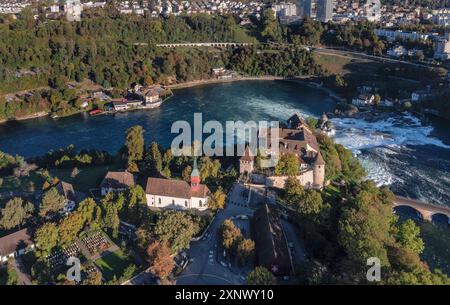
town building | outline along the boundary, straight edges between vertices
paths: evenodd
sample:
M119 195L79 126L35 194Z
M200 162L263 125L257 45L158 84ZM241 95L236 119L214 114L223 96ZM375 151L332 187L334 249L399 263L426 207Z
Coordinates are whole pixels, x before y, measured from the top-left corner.
M424 41L428 40L431 36L430 34L423 34L415 32L410 32L398 30L378 29L374 29L375 33L378 37L382 37L386 39L387 41L392 42L396 40L405 40L420 41Z
M118 100L113 100L112 103L113 109L116 111L125 111L131 109L141 108L143 105L141 100L134 100L120 99L116 99Z
M161 208L179 209L183 210L190 209L204 210L208 208L208 202L210 194L209 188L204 184L200 184L200 177L196 161L194 158L194 164L189 183L183 180L179 180L148 177L145 193L146 192L147 205L150 207Z
M381 17L381 5L380 0L367 0L366 4L364 6L365 10L365 14L364 16L368 21L375 22L379 21Z
M296 177L300 184L308 188L313 188L322 189L325 183L325 162L320 152L316 137L307 124L299 115L295 114L287 120L288 128L275 128L271 127L261 131L258 136L260 140L268 144L264 149L264 155L276 158L284 154L293 154L299 159L299 171ZM266 172L263 180L266 186L270 187L283 188L285 182L288 177L274 175L274 170L273 168ZM252 153L247 146L244 154L240 160L240 173L255 173L254 159L251 157ZM272 143L277 143L278 147L271 147ZM254 179L260 180L260 177Z
M101 191L101 195L104 196L110 192L115 192L115 193L124 191L131 187L135 185L136 181L132 173L125 171L123 172L108 172L103 180L100 185Z
M403 46L399 45L397 46L396 46L387 50L387 55L390 56L398 58L406 55L407 53L407 51Z
M283 3L274 4L272 7L276 15L276 17L282 18L283 17L288 17L297 16L297 8L296 4L283 2Z
M80 21L81 19L81 14L83 10L80 0L65 0L64 3L64 12L67 20L70 21Z
M30 229L25 228L25 229L20 230L0 238L0 263L7 262L9 258L15 258L22 255L28 251L34 249L35 246L31 236L32 236Z
M276 276L289 276L291 273L292 265L287 242L284 236L283 228L281 223L279 214L272 208L265 204L256 211L252 219L252 223L254 235L255 245L256 263L258 266L262 266L269 270Z
M327 22L333 19L333 0L318 0L317 3L317 19L322 22Z
M436 59L442 60L446 60L450 59L450 33L446 33L445 36L439 38L436 42L434 57Z

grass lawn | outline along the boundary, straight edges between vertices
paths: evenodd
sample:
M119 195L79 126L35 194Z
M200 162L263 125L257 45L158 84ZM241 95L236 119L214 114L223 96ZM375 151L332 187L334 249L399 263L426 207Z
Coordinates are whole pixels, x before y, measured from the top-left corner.
M73 184L75 190L77 190L89 194L89 189L95 188L99 188L101 182L107 172L113 170L118 170L117 165L114 164L110 165L106 165L91 167L79 168L79 173L76 177L72 178L71 176L72 169L55 169L50 171L50 174L57 177L61 180Z
M104 278L108 281L113 280L114 274L118 280L122 276L124 269L133 263L131 259L123 253L123 251L119 249L117 251L96 260L94 262L101 270Z

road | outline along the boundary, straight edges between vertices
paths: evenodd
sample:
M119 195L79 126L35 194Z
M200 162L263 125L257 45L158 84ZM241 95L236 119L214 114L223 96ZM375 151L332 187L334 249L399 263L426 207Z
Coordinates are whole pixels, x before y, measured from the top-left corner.
M189 257L193 258L193 262L191 262L181 275L176 278L178 285L228 285L243 284L245 274L233 271L229 268L221 265L220 262L221 253L217 253L218 244L221 242L217 232L223 221L233 216L242 215L253 215L254 210L248 207L247 198L242 195L245 193L245 187L240 184L235 184L229 195L226 208L218 213L212 223L206 235L210 237L194 242L192 242L188 251L186 251Z
M306 253L305 248L302 241L298 236L294 226L286 220L282 219L281 222L288 244L293 263L294 266L306 260Z
M344 57L348 58L348 56L358 57L368 59L386 62L396 63L400 63L417 67L424 68L428 68L433 67L425 64L415 63L411 62L397 59L388 57L371 55L364 53L339 49L322 47L317 48L312 48L312 52Z

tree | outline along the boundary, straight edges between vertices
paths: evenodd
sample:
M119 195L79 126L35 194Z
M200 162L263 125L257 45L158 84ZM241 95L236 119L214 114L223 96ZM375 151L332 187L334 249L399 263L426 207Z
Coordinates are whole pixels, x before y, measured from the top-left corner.
M220 161L216 159L217 160L210 160L212 159L207 156L205 156L201 158L199 171L200 171L200 178L203 182L204 181L209 177L217 177L218 174L221 167Z
M351 200L351 204L342 209L342 214L339 221L339 231L338 235L339 243L345 250L349 258L355 261L360 268L365 268L367 258L372 257L378 257L382 265L388 267L389 263L386 246L394 242L393 237L391 233L395 222L395 218L392 214L392 204L390 192L383 188L379 189L370 181L361 182L360 190L355 197Z
M163 163L162 159L161 152L156 142L152 142L149 147L146 154L146 165L149 170L154 173L160 173L163 169Z
M106 212L104 218L104 224L105 228L109 229L113 237L115 238L119 235L118 234L120 223L120 219L119 217L117 208L115 204L111 204L106 207Z
M158 241L154 241L148 246L147 250L147 254L149 259L150 265L150 271L157 276L162 279L166 279L172 272L175 266L175 263L173 259L170 254L170 250L166 243Z
M48 191L44 193L40 207L39 215L42 217L50 216L62 209L64 206L65 201L64 197L60 195L55 187L51 187Z
M146 203L146 197L145 192L139 184L130 188L127 193L127 203L124 214L125 214L125 219L129 222L133 224L138 225L142 222L145 215L146 209L147 208Z
M72 244L75 238L82 229L84 224L83 217L82 213L74 212L66 217L60 222L59 227L59 242L62 247L66 247Z
M286 202L290 205L299 204L300 200L301 200L305 193L304 188L300 183L298 179L295 177L290 176L286 179L284 187L285 193L285 197L284 195Z
M321 195L318 191L311 189L310 189L305 192L305 194L300 202L298 202L298 209L299 213L305 216L316 217L321 213L323 206L323 201Z
M7 230L23 225L27 219L31 217L34 210L33 204L28 202L24 202L21 198L15 197L7 202L4 208L1 209L0 226Z
M142 160L144 152L144 135L143 137L144 131L142 126L137 125L128 129L126 133L126 137L125 144L127 155L127 161L138 161Z
M190 180L190 175L192 171L192 167L189 165L187 166L186 166L182 172L182 176L184 181L189 182Z
M88 225L92 228L100 228L101 220L101 209L92 198L88 198L80 202L76 211L81 217L83 221L83 226Z
M238 240L242 235L240 229L237 227L235 225L231 219L226 219L223 223L220 230L221 231L223 247L228 250L232 249L236 244Z
M420 228L415 224L413 220L409 219L404 222L398 227L398 231L396 235L397 241L404 247L414 252L414 253L421 254L424 249L424 243L420 236Z
M264 12L262 20L263 25L263 29L261 32L262 37L263 37L268 41L274 41L276 42L281 41L282 37L281 33L281 29L275 16L275 12L271 9L266 9Z
M223 209L225 204L226 199L226 195L221 187L218 187L216 191L210 195L210 197L208 203L208 207L212 209L212 210Z
M159 239L163 242L167 243L173 253L177 252L183 249L188 248L191 239L199 230L198 224L193 221L191 216L185 212L179 211L165 211L161 213L161 214L155 225L154 232Z
M268 270L265 267L259 266L252 271L248 274L246 280L247 284L252 285L276 285L276 279L274 275Z
M250 239L246 239L242 238L238 243L237 248L237 256L241 265L243 265L253 256L255 248L255 243L254 241Z
M298 157L294 154L290 153L286 153L286 154L281 155L275 168L275 175L282 176L280 175L292 176L296 176L298 175L299 167L299 161Z
M94 271L89 273L85 281L84 280L84 284L89 285L101 285L102 283L102 275L100 272Z
M53 223L48 222L42 225L35 233L35 237L34 239L36 244L39 251L40 257L44 258L48 256L51 252L54 247L57 246L59 237L58 233L58 227Z

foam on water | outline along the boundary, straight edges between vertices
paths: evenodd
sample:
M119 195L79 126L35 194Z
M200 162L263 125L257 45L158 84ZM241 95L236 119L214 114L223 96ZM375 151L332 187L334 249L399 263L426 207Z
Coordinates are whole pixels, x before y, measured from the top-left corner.
M402 114L377 121L371 121L359 118L336 118L331 120L336 128L335 141L352 150L368 173L368 179L374 180L377 185L392 185L396 192L405 193L422 200L445 203L446 193L445 189L450 177L437 168L432 168L429 163L424 162L421 147L435 146L439 149L450 149L450 147L438 139L432 136L433 127L425 125L416 117L406 112ZM433 162L430 155L427 162Z
M433 130L433 126L423 126L418 118L408 113L403 113L403 115L375 121L368 121L363 119L347 118L336 118L331 120L337 129L335 138L336 142L341 144L350 149L355 153L359 154L361 150L375 147L386 146L390 147L410 145L434 145L443 148L450 148L440 140L429 135Z

